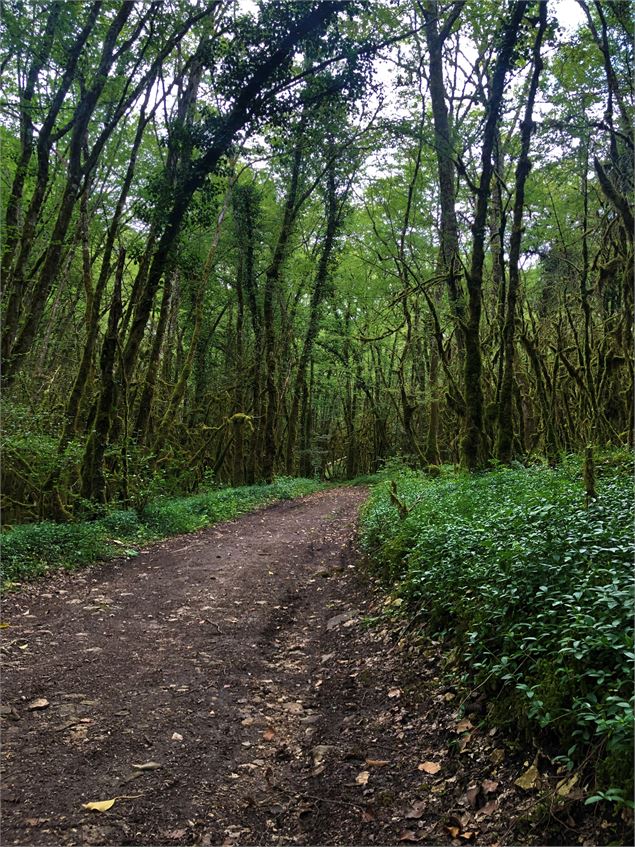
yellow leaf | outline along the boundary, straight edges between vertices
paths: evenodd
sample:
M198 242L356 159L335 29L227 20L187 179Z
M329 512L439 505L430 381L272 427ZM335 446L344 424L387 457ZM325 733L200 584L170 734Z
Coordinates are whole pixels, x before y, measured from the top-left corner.
M101 801L90 802L82 804L82 808L95 811L104 812L112 808L115 803L117 798Z
M576 773L568 779L564 779L558 782L556 792L558 796L565 797L569 796L575 787L577 783L580 775Z
M514 784L525 790L529 790L535 788L540 779L540 774L534 763L522 775L515 780Z
M82 804L82 808L94 811L104 812L112 808L116 801L118 800L137 799L143 796L143 794L138 794L136 795L120 795L111 799L100 801L96 801Z
M1 623L0 624L0 629L4 629L9 627L10 625L9 623L3 622Z

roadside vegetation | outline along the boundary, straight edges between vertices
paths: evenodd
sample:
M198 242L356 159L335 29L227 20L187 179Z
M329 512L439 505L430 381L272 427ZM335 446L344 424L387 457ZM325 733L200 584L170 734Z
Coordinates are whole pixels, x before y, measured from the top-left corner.
M585 786L584 799L589 804L607 800L632 807L633 715L633 492L630 456L612 454L597 463L597 498L587 504L581 459L569 456L560 467L500 468L481 475L469 475L444 468L438 479L402 467L376 486L362 514L362 542L372 568L394 591L393 609L406 616L412 626L444 642L452 662L460 667L466 692L486 694L487 720L528 741L533 738L558 767L578 774L576 784Z
M139 510L129 509L105 511L100 519L70 523L43 522L17 526L4 532L0 537L2 549L2 583L5 588L61 568L70 570L118 555L137 556L139 545L174 535L196 531L221 521L228 520L257 507L311 493L321 488L320 483L306 479L279 478L273 484L245 486L238 488L219 488L187 497L157 497Z

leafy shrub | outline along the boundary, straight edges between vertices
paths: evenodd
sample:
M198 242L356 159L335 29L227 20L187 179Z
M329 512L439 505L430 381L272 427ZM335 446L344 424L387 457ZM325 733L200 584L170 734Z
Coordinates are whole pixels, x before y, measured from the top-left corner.
M498 470L478 476L461 475L433 481L417 473L402 471L395 477L399 499L411 510L403 521L391 499L389 480L378 486L363 512L362 541L376 568L388 581L395 582L408 610L425 620L430 632L453 638L459 644L467 680L497 691L497 716L553 736L568 752L564 759L570 766L596 747L609 781L626 788L631 774L633 719L633 591L632 482L604 463L598 500L586 510L578 460L557 471L541 468Z

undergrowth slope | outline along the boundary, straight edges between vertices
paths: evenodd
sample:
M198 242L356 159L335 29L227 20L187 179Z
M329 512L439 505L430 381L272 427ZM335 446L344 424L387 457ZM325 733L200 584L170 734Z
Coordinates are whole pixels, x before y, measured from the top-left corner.
M591 764L596 783L586 802L610 798L624 803L632 790L633 722L633 489L630 475L613 468L600 469L597 500L586 507L579 461L571 460L560 468L499 469L480 475L445 474L437 481L405 469L376 486L362 514L362 542L372 566L403 600L400 609L431 635L444 638L454 648L467 685L488 692L490 720L538 738L570 770L584 761Z

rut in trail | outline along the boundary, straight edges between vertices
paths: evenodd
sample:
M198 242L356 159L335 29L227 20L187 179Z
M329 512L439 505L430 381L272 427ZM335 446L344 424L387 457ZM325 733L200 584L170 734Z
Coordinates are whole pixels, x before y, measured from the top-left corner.
M359 570L354 537L358 510L366 495L362 489L340 488L276 505L215 527L154 546L133 560L120 560L27 586L6 599L3 666L2 843L32 845L103 844L204 845L457 843L457 831L480 844L503 843L515 802L514 768L497 741L460 720L453 693L441 685L437 647L408 656L389 628L368 626L377 616L370 587ZM104 812L87 810L81 804L118 799ZM473 786L488 782L499 795L474 795ZM430 774L419 766L433 762Z

